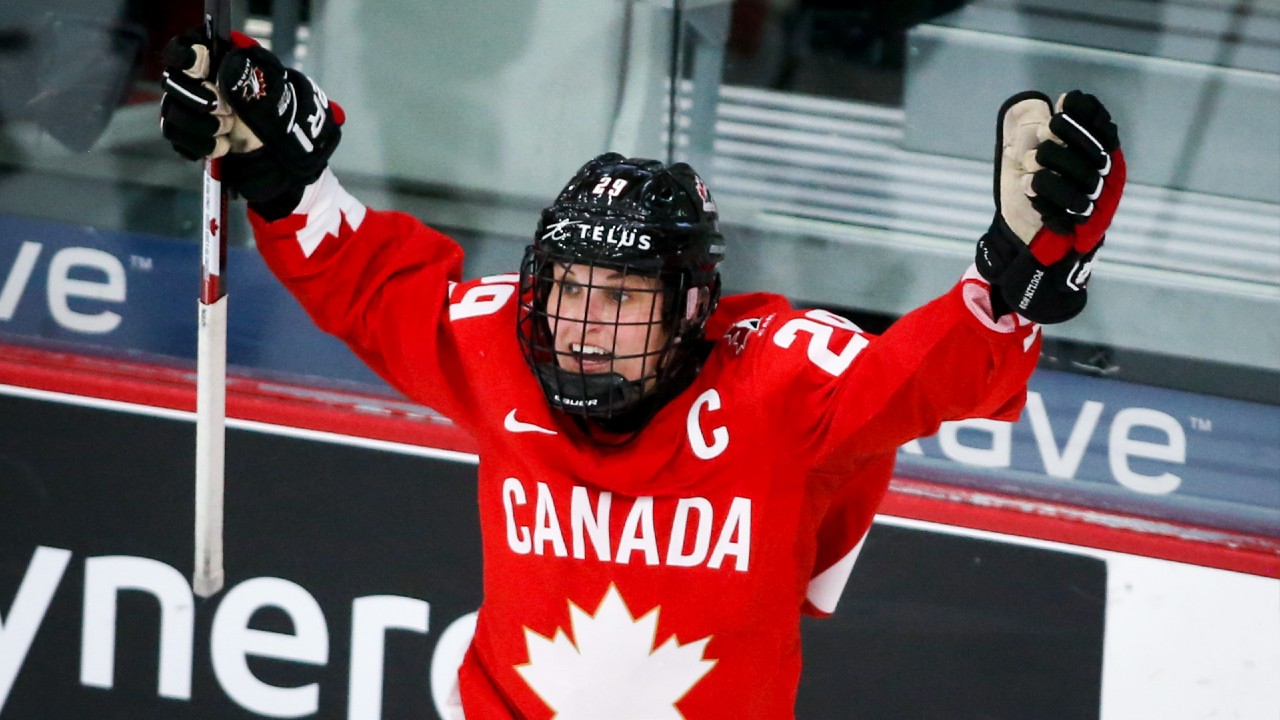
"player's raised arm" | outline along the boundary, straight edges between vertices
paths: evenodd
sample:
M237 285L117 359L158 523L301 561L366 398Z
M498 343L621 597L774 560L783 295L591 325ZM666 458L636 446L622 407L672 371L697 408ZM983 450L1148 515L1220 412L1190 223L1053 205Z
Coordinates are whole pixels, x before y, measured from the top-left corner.
M341 338L375 371L409 395L452 415L438 368L444 362L439 326L447 321L450 284L461 280L462 252L454 241L405 214L370 210L343 188L327 165L340 140L344 114L307 75L282 65L277 57L241 34L216 71L216 85L195 69L206 52L196 35L177 37L166 50L167 76L161 114L162 131L179 153L191 159L223 155L223 182L248 201L257 246L268 266L298 300L321 329Z
M823 438L826 452L884 452L916 437L933 433L941 422L974 417L1015 420L1025 399L1026 383L1037 362L1041 324L1064 322L1078 315L1085 306L1092 265L1117 208L1125 181L1125 162L1111 115L1094 96L1075 91L1062 95L1055 105L1041 92L1018 93L1003 104L998 113L995 161L995 215L989 231L978 241L976 265L948 294L903 317L881 337L866 343L833 393L835 398L815 435Z

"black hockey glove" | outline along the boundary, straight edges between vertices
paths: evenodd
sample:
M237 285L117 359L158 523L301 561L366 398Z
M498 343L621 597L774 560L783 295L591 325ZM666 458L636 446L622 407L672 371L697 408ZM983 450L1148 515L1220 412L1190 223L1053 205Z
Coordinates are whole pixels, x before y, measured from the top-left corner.
M161 100L160 119L162 133L180 155L190 160L223 156L232 150L232 130L236 131L235 153L245 153L262 146L244 124L237 122L229 107L222 100L209 78L211 68L215 65L207 42L197 29L170 40L163 53L165 68L163 79L164 93Z
M992 225L979 241L975 262L981 274L992 284L992 306L998 316L1013 311L1032 321L1046 324L1067 321L1080 313L1087 301L1087 286L1093 262L1120 201L1127 171L1116 127L1106 109L1094 96L1074 90L1060 97L1055 108L1043 93L1031 91L1011 96L998 113L994 193L997 210Z
M242 34L233 34L233 48L218 62L210 62L207 46L196 31L172 39L165 50L165 92L161 106L161 131L179 153L188 158L223 157L223 182L251 203L253 208L269 220L284 217L295 207L307 185L319 177L339 142L344 114L311 79L296 70L284 68L277 57ZM214 64L218 82L217 91L207 79Z

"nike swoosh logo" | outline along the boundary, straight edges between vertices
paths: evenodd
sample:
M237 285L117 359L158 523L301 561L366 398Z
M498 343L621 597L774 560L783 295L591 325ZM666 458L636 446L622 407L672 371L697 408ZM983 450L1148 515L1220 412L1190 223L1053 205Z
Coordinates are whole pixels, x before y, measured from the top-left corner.
M512 409L504 419L504 428L508 431L514 433L539 433L551 435L558 435L557 431L550 430L537 425L520 421L516 419L516 409Z

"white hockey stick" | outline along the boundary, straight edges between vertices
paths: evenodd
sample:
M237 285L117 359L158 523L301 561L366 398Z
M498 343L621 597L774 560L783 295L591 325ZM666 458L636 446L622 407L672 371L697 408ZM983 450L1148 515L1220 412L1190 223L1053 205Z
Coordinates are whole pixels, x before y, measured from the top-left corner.
M201 286L198 310L195 490L194 566L192 588L196 595L207 598L221 590L224 583L223 552L223 525L225 438L227 301L224 279L227 250L227 230L225 221L229 196L221 181L221 159L208 159L205 166L203 189L202 256ZM205 0L205 23L207 35L216 47L226 48L230 35L229 0Z

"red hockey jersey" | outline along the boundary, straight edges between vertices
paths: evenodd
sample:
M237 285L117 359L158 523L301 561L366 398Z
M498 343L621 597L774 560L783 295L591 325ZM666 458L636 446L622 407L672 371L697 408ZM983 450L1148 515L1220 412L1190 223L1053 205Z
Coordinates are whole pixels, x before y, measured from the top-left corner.
M800 612L831 612L877 506L886 491L897 446L935 431L942 421L969 417L1016 418L1038 354L1038 327L1016 316L990 319L986 284L972 272L945 295L904 317L880 338L864 334L848 321L825 311L793 309L778 295L726 296L707 326L715 346L695 382L661 410L633 442L614 448L590 441L570 418L550 407L519 349L516 334L517 275L502 275L461 282L463 253L452 240L404 214L365 209L326 172L290 217L271 223L252 218L262 256L321 328L343 339L374 371L407 396L444 413L476 436L481 460L478 486L484 560L484 596L474 639L458 676L468 720L695 720L792 718L800 670Z

